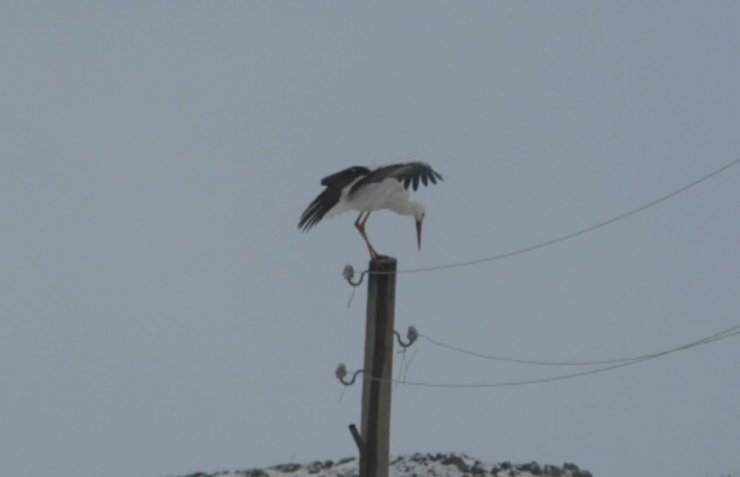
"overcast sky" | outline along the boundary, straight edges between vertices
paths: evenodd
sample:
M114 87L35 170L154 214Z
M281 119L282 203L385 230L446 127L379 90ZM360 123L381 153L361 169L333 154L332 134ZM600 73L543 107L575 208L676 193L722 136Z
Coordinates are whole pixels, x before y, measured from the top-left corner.
M359 422L361 385L343 389L332 373L340 361L353 370L362 366L366 289L359 288L348 310L351 289L340 275L345 263L364 269L368 251L352 226L354 215L336 217L303 234L295 228L301 212L320 190L319 179L344 167L424 159L446 179L416 194L427 206L423 248L417 253L412 219L382 212L371 217L367 229L377 250L396 257L402 270L488 257L574 232L640 206L740 157L740 2L340 2L4 2L0 3L0 473L11 476L153 477L356 456L347 424ZM586 360L649 353L684 344L740 323L740 165L651 209L572 240L492 263L398 276L396 326L403 334L410 324L429 337L482 353L542 360ZM391 453L461 451L487 461L574 462L600 476L705 477L740 471L738 337L603 374L547 384L489 389L435 389L398 385L394 392ZM405 355L407 380L438 383L491 383L523 380L573 372L573 368L533 368L473 359L421 341Z

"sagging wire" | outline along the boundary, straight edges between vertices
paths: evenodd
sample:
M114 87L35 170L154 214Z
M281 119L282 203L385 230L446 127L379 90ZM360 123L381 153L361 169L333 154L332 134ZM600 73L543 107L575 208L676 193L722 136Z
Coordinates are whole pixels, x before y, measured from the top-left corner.
M556 366L563 367L594 366L635 363L661 356L672 352L679 351L700 345L705 344L738 334L740 334L740 324L716 333L698 340L685 344L678 347L640 355L610 358L573 361L543 360L525 359L496 355L486 354L479 352L469 350L462 347L445 343L423 334L419 336L434 345L448 350L453 351L476 358L513 364L540 366Z
M499 260L534 251L552 245L589 233L642 212L674 197L690 189L711 178L740 163L740 157L730 162L670 192L639 206L585 228L549 240L496 255L472 260L419 268L393 271L375 271L365 270L361 272L359 281L353 282L350 277L346 279L354 287L359 286L367 273L379 274L390 274L413 273L434 271L465 267ZM352 269L352 277L355 271Z
M527 379L516 381L512 381L465 383L455 383L412 381L396 379L385 380L397 385L402 385L431 388L466 388L471 389L513 387L540 384L573 379L586 376L603 373L630 366L696 347L706 345L740 335L740 324L730 328L700 339L672 348L640 356L630 360L583 371L540 378ZM384 381L383 378L369 377L367 379Z

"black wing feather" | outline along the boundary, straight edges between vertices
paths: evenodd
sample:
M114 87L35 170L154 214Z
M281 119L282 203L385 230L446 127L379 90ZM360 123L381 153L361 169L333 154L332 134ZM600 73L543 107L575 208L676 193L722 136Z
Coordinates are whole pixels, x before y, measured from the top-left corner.
M353 166L328 176L321 180L321 185L338 187L340 190L344 187L349 184L359 176L363 175L367 175L371 172L368 168L361 166Z
M362 179L356 182L352 187L349 194L352 194L368 183L381 182L387 178L395 178L401 182L406 190L412 185L414 191L418 190L420 180L425 187L430 183L437 184L437 180L443 180L442 176L427 164L423 162L408 162L410 163L397 164L381 167L370 173Z
M332 187L328 187L323 191L313 200L302 214L298 226L303 232L307 231L321 220L328 211L336 205L340 198L341 194L341 189L337 189Z
M321 184L326 187L309 205L302 214L299 221L298 228L305 232L318 223L325 215L330 210L338 203L341 197L341 193L344 188L361 176L369 174L370 170L361 166L353 166L326 177L321 180Z

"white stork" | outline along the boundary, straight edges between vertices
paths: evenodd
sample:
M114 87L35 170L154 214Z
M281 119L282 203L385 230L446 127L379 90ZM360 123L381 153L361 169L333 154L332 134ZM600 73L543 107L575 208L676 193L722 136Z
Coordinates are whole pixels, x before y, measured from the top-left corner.
M371 212L383 209L387 209L402 215L413 215L416 223L417 247L421 248L422 224L425 214L425 208L420 202L410 199L408 189L411 185L417 191L420 180L426 187L430 181L434 184L443 177L424 162L411 162L380 167L373 170L360 166L350 167L321 179L321 185L327 187L309 205L302 214L298 226L303 232L307 231L325 217L329 218L347 211L360 211L354 224L366 243L372 259L376 260L380 256L368 240L365 230L365 224Z

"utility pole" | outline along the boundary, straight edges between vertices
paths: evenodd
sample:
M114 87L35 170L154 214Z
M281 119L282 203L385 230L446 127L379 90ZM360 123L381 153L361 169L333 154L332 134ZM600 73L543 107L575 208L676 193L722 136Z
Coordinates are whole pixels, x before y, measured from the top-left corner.
M370 261L368 287L366 332L362 403L361 436L354 436L360 447L360 477L387 477L389 470L389 450L393 356L394 320L397 262L395 258L382 256Z

